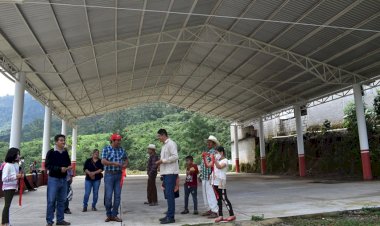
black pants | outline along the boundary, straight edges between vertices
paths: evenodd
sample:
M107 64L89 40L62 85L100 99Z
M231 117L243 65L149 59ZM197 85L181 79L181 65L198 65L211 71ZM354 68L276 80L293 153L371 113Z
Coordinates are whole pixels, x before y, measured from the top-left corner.
M153 174L148 176L147 191L147 199L149 203L157 203L157 195L156 180L157 174Z
M219 216L223 216L223 205L222 201L224 202L229 212L230 217L231 216L234 216L234 214L233 210L232 205L227 196L227 192L226 189L219 189L218 186L214 186L214 190L216 191L218 196L217 195L219 211Z
M12 190L4 190L4 206L2 214L2 224L8 224L9 222L9 211L12 200L15 193L15 189L10 189Z
M198 204L197 197L197 187L190 187L185 185L184 187L185 199L185 210L188 210L188 203L190 194L192 195L194 207L194 211L197 211Z
M37 171L33 171L32 173L33 183L34 187L37 188L38 186L38 172Z

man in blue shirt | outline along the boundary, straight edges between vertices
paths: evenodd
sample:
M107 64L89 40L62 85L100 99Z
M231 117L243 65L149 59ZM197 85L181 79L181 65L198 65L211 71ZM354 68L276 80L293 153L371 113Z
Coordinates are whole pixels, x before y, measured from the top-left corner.
M125 169L128 165L128 159L126 151L121 147L121 141L122 137L118 134L113 134L110 139L111 141L111 145L106 146L103 150L101 157L102 158L101 162L104 166L104 170L105 198L104 203L105 201L106 213L107 217L105 221L106 222L114 221L119 222L123 222L118 216L118 210L120 205L121 197L121 186L120 182L122 177L122 169ZM114 203L112 203L112 198L114 195Z

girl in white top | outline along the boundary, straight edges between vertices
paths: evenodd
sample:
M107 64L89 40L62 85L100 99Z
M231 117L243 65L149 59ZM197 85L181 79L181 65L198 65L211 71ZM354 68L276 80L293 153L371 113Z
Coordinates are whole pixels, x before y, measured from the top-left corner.
M3 184L2 188L4 192L4 206L2 214L2 225L9 225L9 209L16 189L17 189L18 185L17 183L18 179L23 178L23 175L19 173L19 167L18 163L20 156L20 150L16 148L10 148L7 153L5 160L5 164L2 171L2 180Z
M209 167L213 167L213 171L211 181L217 196L219 211L218 210L219 217L215 219L215 222L228 221L234 221L236 218L233 211L232 205L227 196L226 185L226 174L228 170L228 161L225 157L225 150L222 146L216 147L216 154L211 156L211 161L206 163ZM229 212L229 217L225 219L223 217L223 205L222 201L224 202ZM205 157L203 161L208 161Z

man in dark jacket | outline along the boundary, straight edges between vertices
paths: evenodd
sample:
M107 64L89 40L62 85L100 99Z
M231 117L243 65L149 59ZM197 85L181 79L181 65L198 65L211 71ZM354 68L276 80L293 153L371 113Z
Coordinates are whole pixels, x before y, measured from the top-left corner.
M65 135L57 135L54 137L55 143L55 147L47 152L46 157L46 167L49 172L47 190L47 207L46 216L47 226L52 226L54 223L54 212L56 212L57 221L56 225L70 225L70 223L64 220L64 213L65 203L67 195L67 181L66 179L68 170L72 169L71 164L70 158L66 149L65 148Z
M156 146L153 144L149 144L148 148L149 160L148 158L147 169L148 178L147 189L147 197L148 201L143 203L152 206L156 206L157 204L157 192L156 183L157 171L157 167L156 163L159 159L158 155L156 153Z

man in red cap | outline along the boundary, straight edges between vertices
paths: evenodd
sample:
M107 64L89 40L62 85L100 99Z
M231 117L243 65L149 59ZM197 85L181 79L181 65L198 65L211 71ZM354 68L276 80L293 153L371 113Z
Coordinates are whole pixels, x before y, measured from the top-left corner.
M121 200L121 188L120 183L122 175L122 169L127 167L128 163L128 157L126 152L121 146L121 141L122 137L118 134L112 134L110 138L111 144L107 146L103 149L101 157L102 159L101 161L104 166L104 170L105 174L104 176L105 192L105 201L106 213L107 217L105 221L106 222L114 221L119 222L123 222L118 216L119 212L118 212ZM114 195L114 203L112 203L112 198Z

